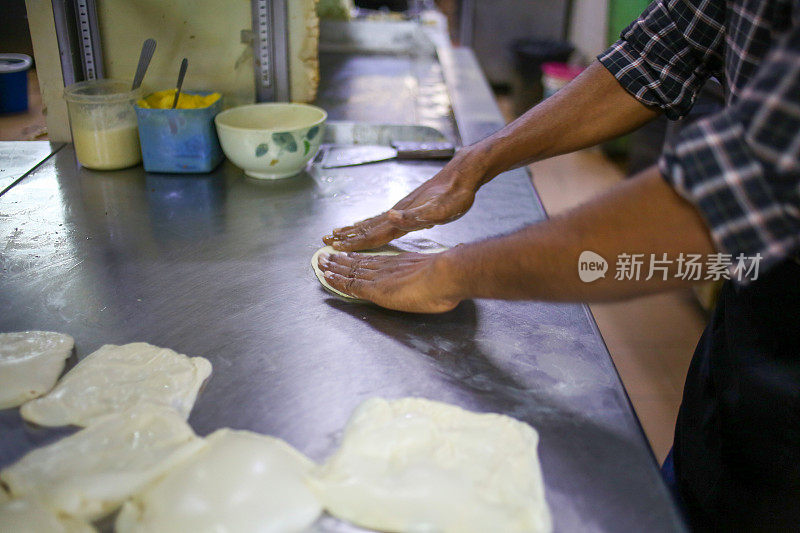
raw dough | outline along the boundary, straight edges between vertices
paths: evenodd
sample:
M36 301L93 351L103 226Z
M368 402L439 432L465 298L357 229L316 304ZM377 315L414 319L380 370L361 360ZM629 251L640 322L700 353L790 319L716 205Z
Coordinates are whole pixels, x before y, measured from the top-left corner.
M333 515L363 527L392 532L549 532L552 527L536 450L539 437L533 428L512 418L497 414L476 414L448 404L414 398L387 401L377 398L368 400L358 407L347 424L341 446L318 471L313 484L327 510Z
M0 503L0 533L95 533L95 529L87 523L70 517L59 517L44 507L40 503L30 500L19 499Z
M31 451L16 463L0 471L0 478L8 487L13 497L35 499L53 511L89 521L95 520L111 512L127 499L203 446L203 440L196 436L180 415L169 409L156 409L152 408L111 415L98 420L89 427L47 446Z
M390 256L408 252L427 253L439 253L449 249L432 241L422 240L412 241L412 249L402 249L391 246L375 251L363 251L358 253L365 255L379 255ZM345 253L335 249L330 246L324 246L315 252L311 260L311 264L317 278L325 289L349 301L358 302L362 302L363 300L353 297L336 289L329 284L325 278L323 272L318 265L318 259L321 254L334 254Z
M64 367L65 361L72 352L74 341L71 336L59 333L39 331L0 333L0 410L17 406L27 401L38 397L52 389Z
M87 426L97 418L108 414L121 412L140 405L148 405L169 407L178 412L184 419L188 418L201 385L211 373L211 363L202 357L191 358L165 348L161 348L145 343L133 343L120 346L107 344L82 360L64 376L48 395L23 405L20 412L26 420L44 426L74 425Z
M207 446L189 460L168 473L165 477L125 504L117 518L116 533L152 533L182 531L206 531L240 533L285 533L303 531L321 514L321 505L307 486L304 478L315 464L283 441L251 432L222 429L207 437Z

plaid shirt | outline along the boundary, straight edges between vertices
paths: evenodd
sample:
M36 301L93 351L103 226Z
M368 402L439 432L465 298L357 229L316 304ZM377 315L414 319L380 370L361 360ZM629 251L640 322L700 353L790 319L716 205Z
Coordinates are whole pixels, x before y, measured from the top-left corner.
M800 0L656 0L621 35L621 39L597 58L633 96L646 105L657 106L672 120L687 114L704 82L713 75L726 87L726 107L720 113L704 118L685 128L672 145L666 147L659 161L659 170L680 194L700 209L718 249L733 256L762 254L761 271L800 250Z

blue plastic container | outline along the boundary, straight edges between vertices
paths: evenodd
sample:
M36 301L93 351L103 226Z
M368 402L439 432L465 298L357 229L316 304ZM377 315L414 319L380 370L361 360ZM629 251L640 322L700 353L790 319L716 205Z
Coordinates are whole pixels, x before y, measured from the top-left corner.
M28 81L27 72L33 63L30 56L24 54L4 53L0 55L0 113L25 112L28 108Z
M222 97L209 107L196 109L148 109L135 104L144 169L148 172L171 173L206 173L212 171L224 158L218 139L213 119L222 109ZM193 92L183 91L187 94L207 95L211 92Z

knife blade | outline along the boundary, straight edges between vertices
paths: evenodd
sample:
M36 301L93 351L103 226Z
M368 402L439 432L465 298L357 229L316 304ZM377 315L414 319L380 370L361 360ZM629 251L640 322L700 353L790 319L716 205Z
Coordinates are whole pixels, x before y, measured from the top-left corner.
M455 153L454 145L444 142L426 142L422 143L410 142L398 142L388 146L366 145L335 146L329 147L321 163L321 168L336 168L360 165L396 159L406 160L413 159L417 160L432 159L450 159Z

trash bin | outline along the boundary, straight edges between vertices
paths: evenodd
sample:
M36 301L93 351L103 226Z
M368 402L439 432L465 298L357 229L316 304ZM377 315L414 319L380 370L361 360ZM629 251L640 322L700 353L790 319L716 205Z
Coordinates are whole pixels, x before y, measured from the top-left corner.
M541 64L542 74L543 98L547 98L551 96L556 92L565 86L580 74L585 69L564 63L552 62Z
M8 53L1 53L0 58L0 113L26 112L28 108L28 71L33 63L30 56L24 54Z
M513 42L511 46L515 61L515 73L513 79L513 89L515 111L519 116L541 100L543 95L541 64L551 62L566 62L574 49L570 43L551 39L520 39Z

